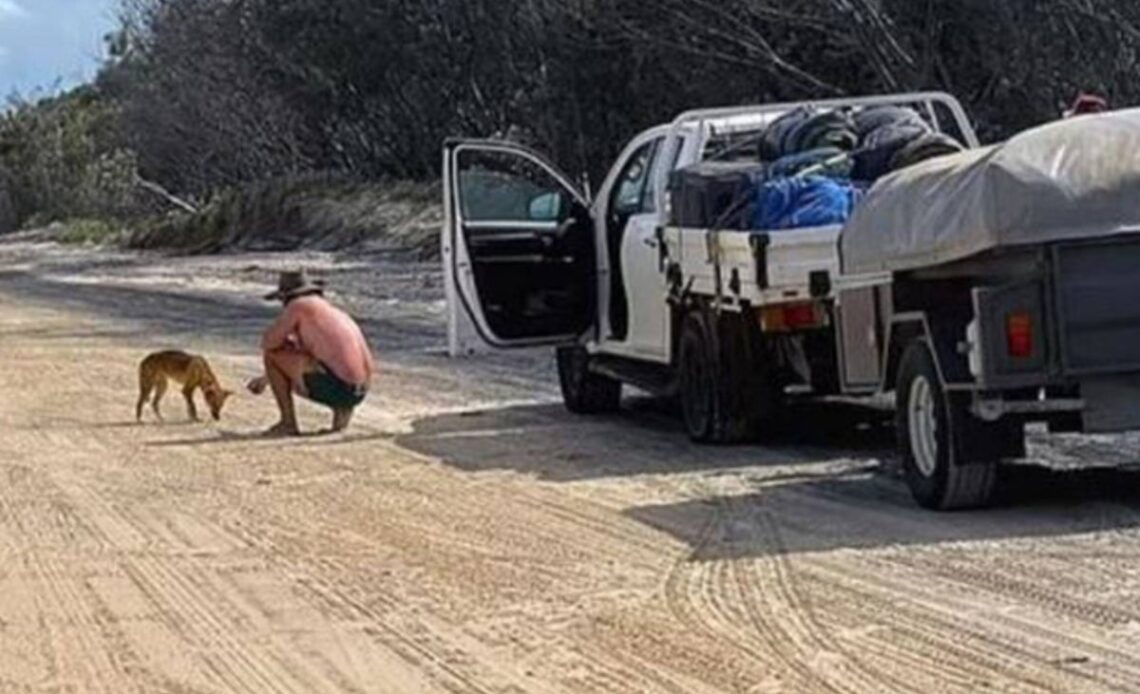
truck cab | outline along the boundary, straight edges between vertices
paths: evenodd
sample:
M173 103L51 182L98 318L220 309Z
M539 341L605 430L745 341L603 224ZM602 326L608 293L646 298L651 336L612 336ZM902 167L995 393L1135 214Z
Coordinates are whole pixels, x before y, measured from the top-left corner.
M515 144L461 139L446 143L444 167L445 227L443 243L446 273L457 300L482 340L495 348L547 346L588 346L592 353L609 354L663 364L669 363L668 306L661 300L665 282L660 267L660 237L669 171L694 159L694 138L669 126L658 126L635 137L620 155L593 200L541 154Z

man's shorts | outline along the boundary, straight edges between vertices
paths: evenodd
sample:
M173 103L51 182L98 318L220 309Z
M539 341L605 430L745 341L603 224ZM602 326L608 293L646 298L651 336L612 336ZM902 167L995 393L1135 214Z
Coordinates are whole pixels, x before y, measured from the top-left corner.
M323 364L319 364L317 370L305 374L304 381L308 399L319 404L335 409L353 409L362 403L367 395L368 389L366 385L358 386L347 383L337 376L333 371Z

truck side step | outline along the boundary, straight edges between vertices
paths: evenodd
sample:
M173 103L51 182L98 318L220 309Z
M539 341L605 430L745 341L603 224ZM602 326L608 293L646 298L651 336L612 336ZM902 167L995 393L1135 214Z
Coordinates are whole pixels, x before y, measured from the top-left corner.
M609 355L598 355L591 358L589 368L591 372L629 384L655 395L665 397L675 394L678 384L673 369L667 366L657 365Z

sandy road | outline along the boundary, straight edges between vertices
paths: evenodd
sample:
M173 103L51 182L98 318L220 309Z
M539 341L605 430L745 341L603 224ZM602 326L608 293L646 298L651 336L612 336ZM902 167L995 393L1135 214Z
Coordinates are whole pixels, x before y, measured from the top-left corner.
M574 419L552 403L548 356L537 354L452 363L438 355L439 318L407 301L420 281L387 264L377 296L345 296L365 316L386 368L357 428L343 437L304 439L285 446L249 436L273 418L269 401L238 398L222 424L183 425L180 402L167 402L168 426L131 424L135 363L151 348L178 344L207 352L229 383L253 373L247 346L268 314L242 294L241 270L122 258L91 261L25 248L0 254L0 692L813 692L1140 691L1140 478L1126 472L1066 473L1018 469L1008 503L990 512L937 517L914 509L900 484L884 471L891 435L875 412L839 406L803 406L800 428L767 448L712 449L690 446L661 406L635 401L617 418ZM1126 439L1073 439L1035 452L1056 465L1078 458L1140 460L1140 448ZM178 279L186 274L216 278L208 287ZM306 409L310 427L325 423Z

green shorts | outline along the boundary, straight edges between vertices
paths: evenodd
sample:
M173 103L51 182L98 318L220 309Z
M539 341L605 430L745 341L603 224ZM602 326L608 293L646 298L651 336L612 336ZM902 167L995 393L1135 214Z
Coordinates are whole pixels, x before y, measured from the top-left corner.
M307 393L307 399L334 409L353 409L363 402L368 392L367 386L358 386L350 384L344 381L325 365L320 364L317 370L305 374L304 382Z

